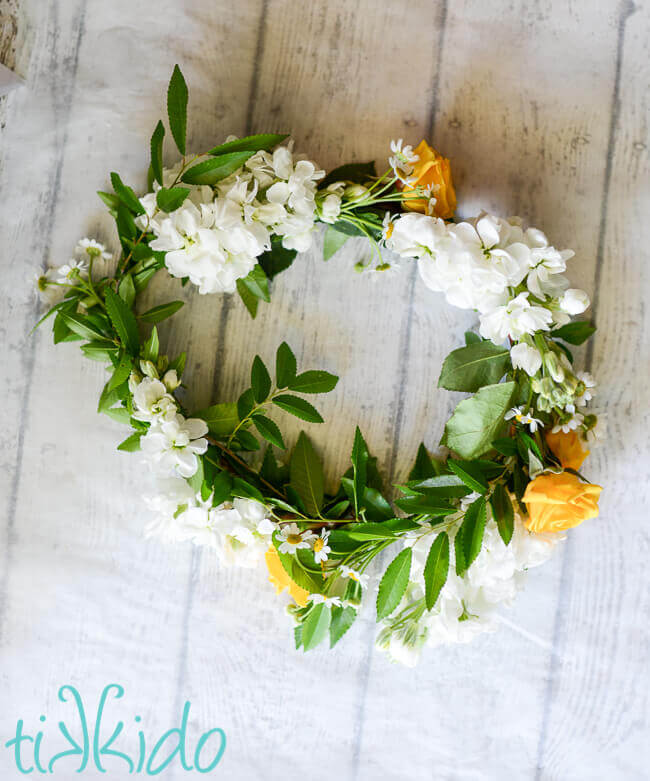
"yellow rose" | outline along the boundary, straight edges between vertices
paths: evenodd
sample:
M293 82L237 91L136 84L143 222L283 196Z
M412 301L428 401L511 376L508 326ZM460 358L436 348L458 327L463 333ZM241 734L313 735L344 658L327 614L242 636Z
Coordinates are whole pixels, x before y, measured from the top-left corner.
M277 594L281 593L287 587L291 596L300 607L306 606L309 596L309 592L296 584L290 577L282 565L279 555L275 547L271 545L265 555L266 562L269 573L269 580L275 588Z
M413 152L418 155L419 159L413 166L413 172L412 176L415 180L413 184L404 186L403 193L408 194L417 186L431 186L431 195L437 199L433 209L435 216L447 219L452 218L456 208L456 196L451 176L450 161L439 154L423 139ZM426 213L427 200L423 198L404 201L404 209Z
M579 433L574 430L567 433L561 432L553 433L549 431L545 436L546 441L550 449L560 462L563 468L567 469L579 470L581 466L590 453L590 451L583 448L582 439Z
M577 476L567 472L557 474L551 473L540 475L529 483L523 497L523 501L526 505L529 517L525 525L530 531L539 533L560 531L577 526L585 520L598 517L598 501L602 488L597 485L582 483Z

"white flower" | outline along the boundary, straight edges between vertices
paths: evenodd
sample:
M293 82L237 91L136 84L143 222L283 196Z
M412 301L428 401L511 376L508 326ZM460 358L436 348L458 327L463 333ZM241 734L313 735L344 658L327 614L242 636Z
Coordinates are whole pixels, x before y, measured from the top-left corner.
M169 394L165 385L159 380L146 376L137 385L131 384L134 408L133 417L139 420L150 422L158 419L165 420L173 420L177 412L177 405L174 398Z
M568 280L562 275L566 268L566 261L575 255L572 250L559 251L552 247L545 246L531 250L530 259L531 270L527 274L527 286L531 293L543 300L546 296L557 297L568 287Z
M147 432L141 439L141 449L144 455L149 458L152 463L168 473L176 473L183 477L191 477L196 471L198 467L197 455L205 453L208 446L208 441L202 437L209 431L205 421L191 418L187 419L177 413L172 418L158 420L152 424Z
M329 192L318 204L318 211L321 221L331 224L334 224L340 213L341 209L341 196L335 193Z
M54 268L48 268L44 271L34 275L34 284L40 299L50 308L63 300L66 290L57 284L58 278L58 271Z
M368 581L368 576L357 571L351 568L346 565L341 565L340 570L341 577L348 578L353 580L359 583L362 587L366 588Z
M319 604L324 604L329 607L342 607L342 602L341 597L337 596L329 597L322 594L314 593L316 594L310 594L309 599L314 605Z
M301 532L296 523L290 523L282 526L277 536L277 540L281 543L278 549L280 553L295 554L298 549L310 549L312 540L316 536L308 531Z
M88 275L88 262L84 260L77 260L71 259L69 262L58 267L59 281L67 284L76 285L79 281L79 277L86 279Z
M480 317L480 331L481 335L497 344L501 343L508 338L519 340L524 334L532 334L538 331L549 331L552 320L552 314L548 309L531 304L528 300L529 293L525 292L520 294L506 304L498 307L493 311Z
M190 506L195 506L196 498L193 490L185 480L178 477L160 478L155 481L155 491L143 496L146 506L156 515L145 527L145 536L158 536L166 542L176 542L186 539L182 529L182 525L178 520L178 516Z
M567 433L578 428L584 424L584 416L580 413L575 413L575 406L572 404L567 404L565 408L566 412L570 413L571 417L559 421L552 429L552 433L556 433L560 432Z
M592 392L596 386L596 382L591 374L587 372L578 372L576 376L579 381L583 384L584 390L582 394L576 398L576 404L581 407L586 406L588 402L592 400L594 395Z
M398 139L397 141L393 140L390 143L390 148L393 154L389 159L389 164L393 171L396 178L406 184L412 184L413 180L411 176L413 169L412 164L419 160L419 156L414 153L411 145L403 146L403 139Z
M566 290L559 300L559 305L563 311L570 315L577 315L582 313L590 306L590 301L586 292L580 289L571 288Z
M113 259L112 253L108 252L105 245L92 239L86 238L82 238L78 242L75 248L75 256L80 259L87 260L90 258L100 259L109 262Z
M165 386L170 393L177 389L180 385L180 381L176 370L172 369L167 371L163 376L162 381Z
M587 430L584 436L585 440L589 443L591 447L597 447L601 445L606 441L608 432L607 417L606 413L598 413L595 425Z
M531 432L535 433L539 428L543 427L542 421L532 416L529 412L525 412L522 406L518 406L509 410L504 416L505 420L509 420L514 419L522 425L528 425Z
M531 346L524 342L521 342L514 345L510 351L510 356L512 364L515 369L523 369L528 375L533 376L538 372L542 364L542 358L539 350L535 347Z
M328 560L329 553L331 552L331 549L327 543L328 543L330 532L322 528L320 535L315 537L313 541L313 550L316 563L323 563Z

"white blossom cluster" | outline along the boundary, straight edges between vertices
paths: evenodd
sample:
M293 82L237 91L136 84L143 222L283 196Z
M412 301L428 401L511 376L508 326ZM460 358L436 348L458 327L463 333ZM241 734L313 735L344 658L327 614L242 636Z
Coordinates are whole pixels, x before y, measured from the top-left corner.
M316 217L316 183L326 174L311 161L295 157L291 144L279 147L272 153L261 151L256 153L238 170L212 187L205 185L190 185L190 194L179 208L170 213L160 211L156 204L157 183L152 192L139 199L146 212L135 220L138 227L152 231L156 238L149 244L153 250L165 252L165 263L172 277L188 278L204 294L219 292L234 292L237 280L248 275L262 253L270 249L272 236L281 237L283 248L304 252L310 248ZM175 168L163 170L163 180L165 188L178 183L181 166L180 162Z
M148 536L156 536L167 542L181 542L190 541L197 545L206 546L215 552L223 563L249 567L254 567L271 544L271 536L277 525L268 517L268 509L261 503L252 499L236 498L232 501L213 506L212 495L205 500L194 493L187 482L179 478L166 478L158 481L155 492L144 500L156 517L148 524L146 531Z
M419 259L419 274L429 289L444 293L449 303L460 308L478 310L481 335L497 344L509 339L516 343L511 354L514 368L522 368L533 377L541 368L542 356L529 338L538 331L548 331L569 321L570 316L582 313L590 304L585 291L570 288L568 279L564 275L567 261L575 254L570 250L558 250L550 246L546 236L536 228L524 229L519 218L504 219L484 213L474 220L448 224L442 219L414 212L400 215L391 223L392 229L386 233L385 245L402 256Z
M78 285L81 280L87 280L92 265L94 278L104 276L113 260L113 256L104 245L93 239L87 238L82 238L77 243L74 250L73 257L67 262L59 266L51 266L36 275L34 280L37 291L41 299L49 308L62 301L69 288Z
M450 530L450 560L447 580L433 609L415 620L407 620L394 627L395 618L385 620L377 642L379 647L387 652L390 658L409 666L415 666L424 645L433 647L446 643L463 643L471 641L477 634L497 629L500 608L509 606L524 583L526 571L545 562L552 554L556 545L563 537L551 534L536 534L528 531L519 516L515 516L515 527L510 544L506 546L501 539L495 521L489 520L486 525L483 546L477 558L461 577L455 573L454 541L456 530ZM396 613L397 618L423 597L423 574L427 556L437 531L429 528L423 533L413 532L405 538L404 545L412 548L413 556L409 588Z

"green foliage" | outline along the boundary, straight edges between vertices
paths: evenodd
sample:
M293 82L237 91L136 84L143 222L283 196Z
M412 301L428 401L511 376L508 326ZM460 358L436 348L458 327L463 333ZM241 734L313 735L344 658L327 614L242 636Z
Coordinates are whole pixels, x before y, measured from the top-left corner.
M357 183L365 183L371 178L377 175L374 161L363 163L355 163L345 164L334 169L319 183L319 189L324 189L329 185L339 181L345 181Z
M271 389L271 378L267 369L262 360L259 356L255 356L252 366L251 373L251 386L256 403L261 403L267 399Z
M514 529L514 510L508 492L503 484L497 484L494 489L490 499L490 504L493 516L497 524L498 530L503 541L507 545L511 542Z
M155 180L161 185L163 184L163 143L165 132L164 124L159 120L155 128L150 141L151 165L151 169Z
M281 431L275 422L263 415L257 414L253 416L253 422L260 435L267 441L281 449L285 449L286 447L282 437Z
M482 472L475 462L449 459L447 465L453 473L457 475L470 490L483 494L487 493L488 489L488 484Z
M277 275L291 266L297 255L297 251L284 248L280 238L274 236L271 241L271 249L264 252L258 258L258 262L268 279L271 280Z
M184 183L196 185L214 185L223 179L229 176L242 166L252 155L253 152L234 152L225 154L205 160L195 165L188 169L182 174L181 179Z
M502 347L497 346L490 341L479 341L453 351L448 355L443 364L437 386L453 391L476 392L483 386L495 384L504 376L510 364L509 351Z
M167 100L168 119L171 132L179 152L184 156L186 152L187 107L188 99L188 91L186 83L178 65L175 65L168 89Z
M328 634L330 628L331 614L328 606L322 603L313 607L302 626L302 645L305 651L311 650L323 641Z
M353 468L353 494L355 506L355 517L358 517L360 506L362 502L366 486L367 472L367 464L369 456L368 448L364 439L358 426L356 428L354 442L351 457Z
M247 309L252 317L255 318L257 311L259 299L270 303L270 296L268 286L268 278L259 264L252 269L248 276L242 279L238 279L236 284L238 292Z
M306 434L301 431L291 458L290 467L290 477L291 485L302 501L307 511L314 516L320 516L324 495L324 480L321 462Z
M165 212L172 212L180 208L190 192L190 188L180 187L175 187L169 188L161 187L156 194L156 202L159 209Z
M350 237L346 234L340 231L335 229L332 225L328 225L324 233L323 254L323 259L326 261L330 259L347 241Z
M278 134L266 133L247 136L242 138L226 142L211 149L207 154L218 156L228 153L239 152L244 152L270 151L281 142L288 137L288 134Z
M147 323L157 323L166 319L174 314L184 306L184 301L177 300L156 306L139 315L140 320Z
M231 403L221 403L213 405L205 409L193 413L193 417L199 418L205 421L208 426L210 434L219 439L227 437L232 433L239 422L239 417L237 411L237 404Z
M357 616L357 611L353 606L339 607L336 606L331 609L331 621L329 629L330 641L330 648L333 648L341 639L350 628L354 622Z
M124 184L118 174L113 171L110 175L112 185L116 194L120 200L128 209L136 214L144 214L144 209L132 189Z
M469 567L477 557L481 549L484 533L486 521L486 503L484 497L481 497L471 504L465 513L465 517L461 526L457 534L461 539L463 555L463 560L465 568Z
M272 402L277 406L295 416L307 422L318 423L322 423L323 419L320 414L310 403L305 400L290 394L283 394L273 398Z
M287 388L293 381L296 376L297 365L295 356L291 349L285 341L278 348L276 354L276 383L278 388Z
M122 299L109 288L106 288L105 297L106 308L110 319L122 343L129 353L136 356L139 350L139 336L136 318L130 308L126 305Z
M412 548L404 548L393 560L387 568L380 582L377 598L377 620L379 621L389 616L398 606L406 590L408 584L412 560Z
M596 329L591 323L584 321L574 321L552 331L551 336L555 338L561 339L571 344L578 345L583 343L592 336Z
M443 531L436 538L432 544L424 567L425 598L427 609L430 610L434 607L441 591L447 580L450 558L450 550L449 539L447 533Z
M297 376L288 383L288 389L301 393L314 394L330 392L335 388L339 378L335 375L329 373L325 371L313 370L304 372Z

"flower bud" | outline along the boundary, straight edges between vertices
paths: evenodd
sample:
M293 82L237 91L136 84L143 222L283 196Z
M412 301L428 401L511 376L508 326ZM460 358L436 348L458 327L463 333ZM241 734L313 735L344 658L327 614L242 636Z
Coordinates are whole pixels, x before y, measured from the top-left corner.
M168 370L164 375L162 379L163 383L169 392L173 392L181 384L178 378L176 370Z
M368 192L367 188L360 184L351 184L346 187L344 191L344 198L350 201L354 201L362 199Z
M549 351L544 354L543 359L544 365L554 381L559 382L563 382L565 375L564 370L561 365L557 355L553 352Z
M575 315L580 314L586 310L590 305L590 301L586 292L580 289L575 289L571 288L566 290L559 300L560 308L569 315Z
M148 360L140 360L140 368L143 374L153 379L158 379L159 377L158 373L156 368L152 362Z

